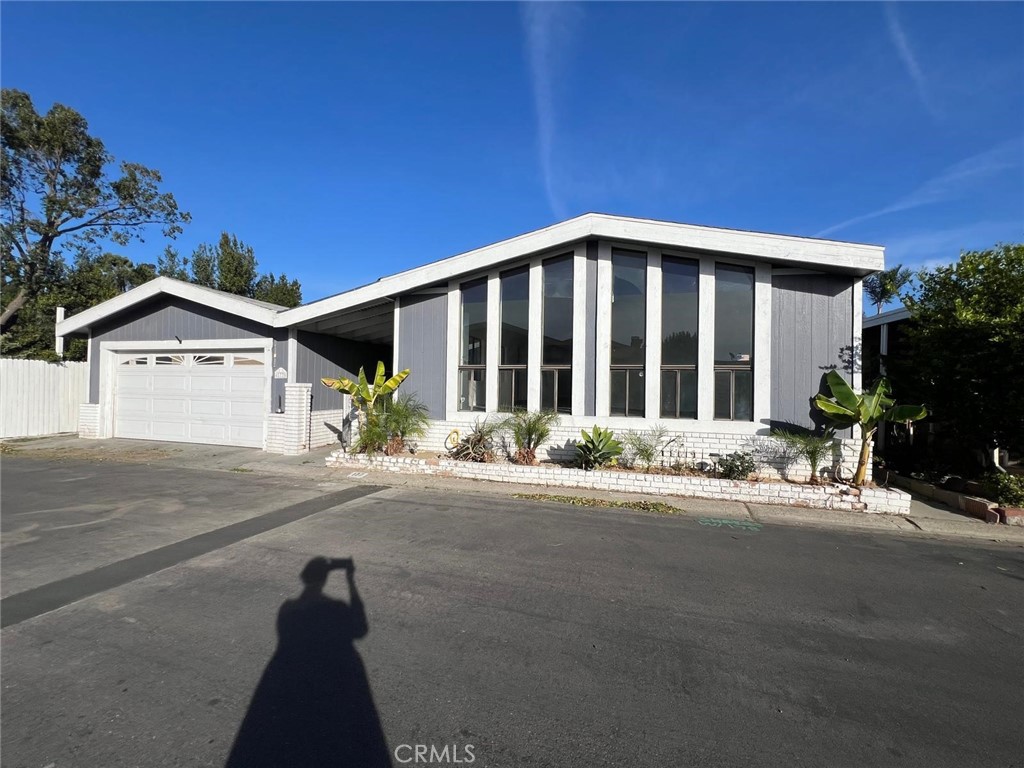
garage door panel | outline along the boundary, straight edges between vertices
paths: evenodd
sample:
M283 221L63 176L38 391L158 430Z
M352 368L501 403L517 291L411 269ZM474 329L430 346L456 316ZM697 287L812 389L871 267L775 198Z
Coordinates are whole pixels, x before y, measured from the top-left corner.
M255 362L235 368L229 364L233 357L220 353L210 354L186 351L172 356L134 352L124 358L139 361L174 357L174 365L151 365L144 369L141 362L116 367L115 398L115 436L123 437L258 447L263 445L267 414L266 391L269 373L264 366L262 352L241 353L243 358Z
M152 400L152 412L156 415L184 415L188 413L188 401L180 398L174 399L163 398Z
M190 402L190 412L192 416L201 417L208 417L212 416L225 418L232 415L231 403L226 400L218 400L200 399L193 397Z
M233 418L242 418L249 421L254 420L259 420L262 425L263 407L262 402L256 403L253 402L229 401L229 415Z

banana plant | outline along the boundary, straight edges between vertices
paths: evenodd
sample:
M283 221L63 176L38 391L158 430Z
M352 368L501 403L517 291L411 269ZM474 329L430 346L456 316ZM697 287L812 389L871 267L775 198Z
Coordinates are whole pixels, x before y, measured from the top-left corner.
M870 389L861 393L855 392L837 371L833 370L826 375L826 383L831 393L831 397L821 394L815 396L813 403L837 428L845 428L857 425L861 428L861 447L853 483L860 486L865 481L871 441L881 421L908 423L922 419L928 415L925 407L920 405L896 405L891 395L891 386L886 378L877 379Z
M376 403L380 398L394 393L405 379L409 376L410 370L406 369L395 374L391 378L386 378L385 365L383 361L378 361L374 380L372 384L367 379L364 368L360 366L356 382L347 378L321 378L321 384L350 396L357 411L357 417L361 432L367 415L373 412Z

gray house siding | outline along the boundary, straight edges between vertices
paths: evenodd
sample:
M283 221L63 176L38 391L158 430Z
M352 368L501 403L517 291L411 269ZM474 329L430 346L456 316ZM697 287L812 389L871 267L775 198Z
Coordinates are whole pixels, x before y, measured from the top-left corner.
M295 362L295 381L301 383L312 383L312 412L342 409L342 394L319 383L322 378L356 378L360 367L364 367L369 378L375 374L377 361L383 361L387 367L391 367L392 352L390 347L353 341L336 337L309 332L299 331L297 335L297 358Z
M443 294L433 295L405 295L401 297L399 311L398 366L399 370L407 368L412 372L403 387L404 392L414 393L428 407L431 417L437 419L445 419L447 328L447 296Z
M853 342L853 280L849 277L823 274L793 275L774 274L772 281L772 377L771 420L774 426L796 425L811 428L820 417L810 404L810 398L820 390L823 376L829 369L838 369L851 381Z
M584 378L585 382L584 416L592 416L596 414L596 390L597 308L598 304L597 283L598 241L587 241L586 246L586 296L576 301L584 301L586 317L585 358L583 362L585 366Z
M268 338L275 339L273 367L287 366L287 330L274 328L176 297L166 296L125 312L114 321L93 331L89 349L90 371L90 403L99 402L100 344L107 341L165 341L177 338L184 342L193 340ZM283 381L274 380L272 410L276 407L278 395L283 395Z

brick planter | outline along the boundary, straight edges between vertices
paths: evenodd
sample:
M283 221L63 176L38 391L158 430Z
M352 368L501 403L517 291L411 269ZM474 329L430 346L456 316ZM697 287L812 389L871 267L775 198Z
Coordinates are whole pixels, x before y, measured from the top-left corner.
M996 507L991 511L999 517L999 522L1010 525L1020 526L1024 527L1024 508L1012 507Z
M737 481L698 476L663 475L613 471L588 471L551 465L524 466L498 462L487 464L440 459L422 459L414 457L365 456L337 450L325 459L328 466L351 467L420 474L438 474L478 480L557 487L704 498L751 503L773 504L903 515L909 514L910 496L902 491L880 488L851 488L835 484L815 486L782 482L761 482Z

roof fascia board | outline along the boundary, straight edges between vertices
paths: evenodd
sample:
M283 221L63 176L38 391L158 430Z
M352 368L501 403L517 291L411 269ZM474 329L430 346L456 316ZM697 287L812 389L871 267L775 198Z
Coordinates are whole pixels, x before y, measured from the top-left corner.
M222 292L209 290L166 277L161 276L136 288L68 318L56 325L56 336L63 336L81 331L97 323L161 294L174 296L273 327L278 311L260 307Z
M865 274L884 269L884 247L878 246L699 226L613 216L605 214L585 214L570 220L381 279L374 283L306 305L278 313L274 325L285 326L304 324L368 302L398 295L458 276L486 270L504 262L560 247L588 238L643 242L678 249L726 253L798 265L816 265L830 269L847 269Z
M881 313L865 318L862 322L863 328L868 328L909 319L910 317L910 311L906 308L899 308Z

